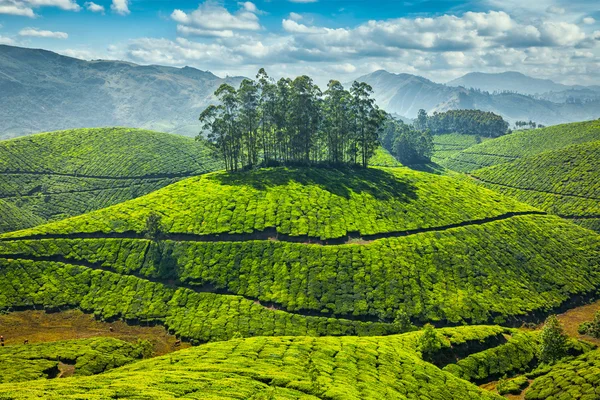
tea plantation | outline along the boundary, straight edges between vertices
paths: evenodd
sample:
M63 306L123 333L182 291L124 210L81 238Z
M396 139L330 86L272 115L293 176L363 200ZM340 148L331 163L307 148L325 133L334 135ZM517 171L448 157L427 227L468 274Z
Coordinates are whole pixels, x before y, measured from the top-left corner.
M489 138L457 133L434 135L432 135L434 147L432 158L432 161L439 164L443 164L445 160L456 155L462 151L472 146L474 146L480 143L484 140L489 140Z
M557 215L571 219L587 227L600 231L600 181L597 176L600 169L600 141L566 147L560 150L545 152L535 156L521 158L515 161L473 171L472 176L482 182L485 186L508 195Z
M221 165L205 146L188 138L156 132L125 128L97 128L45 133L0 142L0 214L9 216L15 214L15 208L21 214L18 221L6 220L0 223L0 232L15 230L33 226L45 221L60 219L102 208L143 195L187 177L221 169Z
M316 168L272 168L233 174L220 172L187 179L137 199L81 216L6 235L15 237L43 234L66 234L86 232L142 232L147 217L151 211L161 215L166 232L173 233L201 235L230 234L250 234L275 229L277 234L325 240L343 238L349 235L367 236L446 226L500 217L509 213L529 213L536 209L475 184L415 171L405 168L336 169Z
M64 372L59 369L59 362L73 367L75 376L94 375L138 360L147 355L148 346L143 343L134 344L111 338L87 339L0 347L0 365L2 365L2 372L0 376L0 383L10 383L26 381L44 378L53 378L59 376Z
M478 144L438 162L443 166L456 171L469 172L485 167L510 162L522 157L533 156L548 151L561 149L567 146L600 140L600 120L581 122L558 125L539 129L520 131Z
M81 398L92 399L143 396L156 399L186 398L211 399L223 398L236 399L323 399L356 400L388 398L393 399L501 399L422 360L414 347L420 333L410 334L382 337L263 337L207 344L150 360L143 361L93 377L82 377L60 380L31 382L26 386L15 384L0 384L0 397L18 399L36 398L40 397L56 399ZM443 348L460 347L461 343L476 343L502 333L502 327L464 327L439 331Z

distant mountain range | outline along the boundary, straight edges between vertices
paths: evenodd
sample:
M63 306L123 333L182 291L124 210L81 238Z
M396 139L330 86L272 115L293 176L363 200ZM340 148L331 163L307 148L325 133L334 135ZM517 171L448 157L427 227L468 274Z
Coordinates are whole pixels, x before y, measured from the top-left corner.
M511 122L518 120L532 120L546 125L600 118L600 87L570 87L528 77L518 74L523 81L530 82L522 86L529 88L564 88L563 92L554 92L555 99L563 101L556 102L537 96L532 96L526 93L515 93L509 82L513 73L505 74L469 74L452 82L453 84L470 82L473 88L446 85L433 82L423 77L407 74L395 74L380 70L356 79L370 84L373 88L377 103L386 111L410 118L415 118L419 109L424 109L429 112L444 111L451 109L478 109L495 112ZM591 98L567 103L568 94L576 91L587 91ZM490 83L484 87L485 79L488 75L492 76ZM507 89L499 89L503 80ZM500 79L495 75L503 75Z
M0 45L0 139L36 132L80 127L125 126L144 128L195 136L199 130L198 116L203 109L214 100L212 94L222 82L229 82L237 87L242 78L237 77L222 79L211 73L187 67L177 68L158 66L143 66L121 61L84 61L64 56L48 51Z
M60 55L49 51L0 45L0 139L44 131L83 127L125 126L149 129L191 136L197 134L200 127L197 117L205 107L215 101L213 93L224 81L238 87L243 77L221 78L209 72L187 67L143 66L121 61L85 61ZM511 72L499 74L471 73L444 85L419 76L378 71L356 79L373 85L377 103L385 110L405 120L415 118L419 109L423 108L429 112L463 108L497 112L510 122L518 120L532 120L546 125L600 118L600 87L567 86Z

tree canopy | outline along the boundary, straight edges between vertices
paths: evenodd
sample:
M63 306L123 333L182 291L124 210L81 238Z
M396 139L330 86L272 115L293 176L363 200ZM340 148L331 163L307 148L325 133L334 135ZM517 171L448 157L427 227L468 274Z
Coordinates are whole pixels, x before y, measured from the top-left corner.
M197 139L206 140L214 146L230 171L255 167L260 164L267 165L359 164L366 167L379 144L378 136L386 115L376 105L372 95L372 87L365 83L354 82L350 90L346 90L338 81L331 80L323 93L309 76L300 76L294 79L283 78L276 82L268 76L264 69L260 69L255 80L244 79L237 90L229 84L222 84L215 93L219 103L205 109L199 117L207 136L199 135Z
M423 110L419 110L418 117L415 123L415 127L420 130L424 130L428 129L434 134L458 133L492 137L498 137L507 133L509 125L502 117L494 113L477 110L452 110L444 112L435 112L430 116Z
M433 143L431 135L428 130L421 131L410 125L405 124L401 121L388 117L385 122L381 130L380 137L381 145L393 155L397 160L406 165L425 163L430 161L433 150ZM418 127L418 121L413 125Z

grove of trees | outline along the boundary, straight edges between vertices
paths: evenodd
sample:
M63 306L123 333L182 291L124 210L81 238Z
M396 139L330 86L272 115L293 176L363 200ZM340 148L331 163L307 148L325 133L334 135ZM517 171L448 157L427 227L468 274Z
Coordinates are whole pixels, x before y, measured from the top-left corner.
M261 165L359 164L365 167L379 145L378 134L385 119L385 113L377 107L372 96L372 88L366 83L354 82L349 92L338 81L332 80L328 83L326 92L322 92L309 76L300 76L294 79L283 78L276 82L268 76L264 69L260 69L255 80L244 79L237 90L229 84L222 84L215 93L219 103L205 108L200 117L208 142L217 150L229 172ZM204 136L200 134L197 139L203 140Z
M408 125L399 120L388 117L384 124L380 134L380 141L382 146L387 150L399 161L405 165L417 164L429 162L433 153L434 147L432 137L428 129L422 130L415 129L413 125Z
M428 129L433 134L460 133L464 134L494 137L498 137L507 133L509 125L502 117L494 113L477 110L452 110L444 112L434 112L432 116L428 116L425 110L419 110L417 119L414 124L418 130L424 130Z

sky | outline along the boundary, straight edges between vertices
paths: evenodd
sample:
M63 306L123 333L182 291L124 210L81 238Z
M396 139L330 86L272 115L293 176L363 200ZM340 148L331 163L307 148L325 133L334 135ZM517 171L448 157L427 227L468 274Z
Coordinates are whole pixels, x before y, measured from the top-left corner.
M254 1L112 0L0 0L0 44L46 49L81 59L117 59L143 64L158 64L178 67L191 66L223 76L241 75L251 77L263 66L272 77L310 75L321 85L333 78L345 82L380 69L395 73L408 73L424 76L437 82L445 82L470 72L493 72L514 71L567 84L600 85L600 0L487 0L481 1L435 0L384 1L376 0L258 0Z

